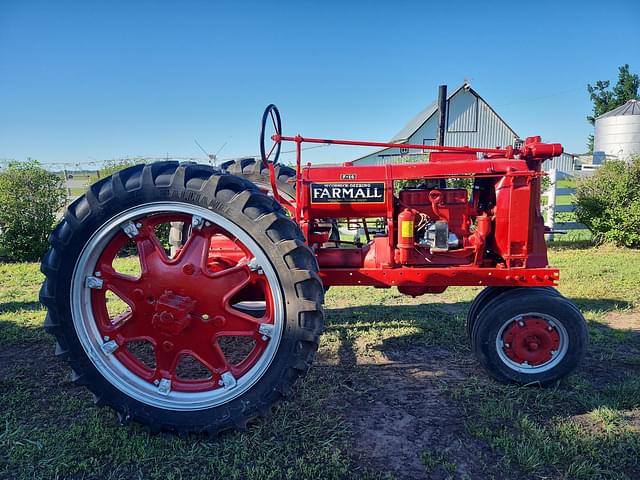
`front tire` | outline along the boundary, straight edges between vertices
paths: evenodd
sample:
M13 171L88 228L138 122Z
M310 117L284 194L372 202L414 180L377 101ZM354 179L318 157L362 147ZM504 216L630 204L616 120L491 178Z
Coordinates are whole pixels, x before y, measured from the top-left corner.
M487 303L477 317L473 330L472 350L479 362L493 377L502 382L509 383L529 384L536 383L543 385L552 383L570 374L579 364L585 356L588 339L586 323L578 309L567 299L544 289L517 289L503 293Z
M73 381L92 390L97 404L114 407L122 421L134 420L148 425L152 431L203 432L213 433L232 428L244 428L250 420L270 412L272 406L289 393L296 380L307 372L317 349L323 325L323 291L314 254L304 245L299 228L286 216L281 206L246 180L220 173L207 166L164 162L128 168L94 184L85 195L72 204L50 237L51 247L43 259L41 268L46 277L39 297L48 310L44 328L56 337L56 354L71 363ZM189 237L174 258L166 254L156 235L158 224L182 221L193 225ZM128 242L134 244L142 267L137 277L116 272L117 252ZM240 358L228 358L221 341L246 338L250 344ZM114 294L124 302L124 312L111 315L106 293ZM200 363L198 373L179 373L183 356ZM141 343L151 344L150 360L146 363L129 345Z

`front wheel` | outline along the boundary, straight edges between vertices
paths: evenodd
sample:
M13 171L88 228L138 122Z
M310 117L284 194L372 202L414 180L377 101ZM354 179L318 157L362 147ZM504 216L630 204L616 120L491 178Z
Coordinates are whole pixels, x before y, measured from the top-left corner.
M231 428L244 428L249 421L268 412L308 369L316 351L323 326L323 291L313 254L303 243L299 228L288 219L279 205L247 181L227 174L220 175L207 166L164 162L128 168L91 186L87 194L72 204L50 238L51 247L41 263L46 279L41 290L41 301L49 308L45 328L57 338L56 354L70 362L74 381L91 389L97 403L112 406L123 421L134 420L147 424L153 431L216 432ZM169 225L178 222L191 226L181 248L173 256L168 250Z
M493 377L501 381L525 384L537 383L543 385L552 383L566 376L576 368L585 355L588 337L585 320L577 308L565 298L542 289L518 289L501 294L487 303L477 317L473 330L472 348L478 360Z

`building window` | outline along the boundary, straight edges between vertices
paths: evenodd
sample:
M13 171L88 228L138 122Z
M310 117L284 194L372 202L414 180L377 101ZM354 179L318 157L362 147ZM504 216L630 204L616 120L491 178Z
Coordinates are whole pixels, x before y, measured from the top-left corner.
M435 138L424 138L422 143L424 144L422 145L427 145L431 146L436 144L436 142ZM423 153L426 153L430 150L425 150L427 149L423 150Z

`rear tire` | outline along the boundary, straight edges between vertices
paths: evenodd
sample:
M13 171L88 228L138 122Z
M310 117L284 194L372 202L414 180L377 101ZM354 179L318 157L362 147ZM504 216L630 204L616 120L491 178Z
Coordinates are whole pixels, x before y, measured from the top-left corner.
M202 165L180 165L175 161L130 167L98 182L65 211L64 218L50 236L50 249L43 258L41 268L46 277L39 298L48 310L44 328L56 338L56 355L70 363L73 382L92 390L96 404L114 407L123 422L134 420L148 425L151 431L202 432L213 433L235 428L243 429L251 420L269 413L273 405L289 394L296 381L308 371L316 352L323 327L323 290L315 257L304 243L299 228L288 218L280 205L247 181ZM223 367L212 368L208 377L195 387L184 380L185 390L179 392L177 373L156 367L143 375L120 358L128 352L119 343L120 328L145 328L155 343L154 354L159 360L159 344L180 356L177 345L181 342L197 342L196 328L202 329L210 317L198 309L197 304L216 297L227 312L231 301L229 289L207 288L219 272L207 271L207 254L201 271L197 263L182 266L180 258L160 264L169 274L153 277L139 277L133 295L144 299L143 289L153 289L163 282L171 287L162 294L177 309L193 300L196 304L183 318L180 332L165 330L155 334L159 324L171 330L176 324L164 324L138 305L130 306L128 320L117 323L113 318L107 326L115 333L103 337L94 298L119 278L112 273L98 276L104 283L91 287L86 273L96 269L107 247L102 252L99 241L110 242L122 233L125 219L147 232L145 222L156 215L156 210L175 213L177 220L191 214L213 224L211 236L229 230L229 238L247 248L246 261L241 260L224 275L238 275L244 285L264 284L270 293L264 302L264 318L271 318L266 336L253 324L239 307L220 321L247 325L248 335L262 346L246 365L246 372L234 379L233 372L242 370L225 357ZM191 288L184 275L193 274L193 264L205 280ZM152 245L150 233L136 233L135 244ZM168 394L151 380L154 376L168 380ZM206 350L221 338L215 333L204 345ZM151 303L160 315L161 297ZM109 352L106 343L110 337L116 352ZM259 268L249 266L249 255L258 262ZM212 333L215 323L210 322L204 331ZM182 251L188 251L189 239Z
M269 169L265 167L261 160L252 158L246 158L242 159L228 161L222 164L221 168L228 173L245 178L252 182L265 192L272 192L269 173ZM276 176L276 181L279 193L294 204L296 200L295 185L296 171L292 168L285 165L277 164L274 168Z
M490 300L478 315L473 330L472 349L479 362L493 377L502 382L525 384L537 383L543 385L552 383L566 376L573 371L584 358L588 341L588 334L585 320L577 308L565 298L543 289L529 289L508 291Z

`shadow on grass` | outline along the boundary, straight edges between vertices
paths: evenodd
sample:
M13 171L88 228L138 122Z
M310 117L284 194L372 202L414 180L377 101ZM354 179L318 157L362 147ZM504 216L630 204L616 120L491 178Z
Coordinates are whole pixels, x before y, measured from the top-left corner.
M597 245L594 241L589 239L579 240L565 240L561 239L546 243L550 251L573 250L581 250L593 248Z
M592 310L602 312L609 312L628 308L633 305L629 302L624 300L614 299L592 298L578 298L566 297L571 301L582 311Z
M378 329L399 328L418 328L421 333L402 336L392 336L384 341L388 344L400 347L404 345L418 344L457 349L468 344L465 324L467 312L471 302L464 301L452 303L430 303L414 305L376 305L327 309L327 331L337 331L342 345L348 344L357 335ZM581 310L592 310L605 313L631 307L630 302L614 299L568 298ZM613 329L597 322L591 322L590 327L595 329L601 343L606 343L607 338L618 343L622 334L625 339L629 332ZM354 359L355 355L346 345L339 350L344 352L344 359Z
M471 367L475 363L469 348L465 324L465 318L470 302L460 302L452 304L396 305L378 305L328 309L327 331L337 332L339 341L338 356L341 365L354 365L358 363L358 348L353 341L361 335L386 329L408 327L419 332L404 335L392 334L381 341L375 339L365 348L379 353L399 366L406 364L444 362L449 367L462 364L478 373L482 370ZM581 385L574 386L571 382L562 382L560 387L563 395L576 398L576 402L588 408L605 407L618 408L621 404L631 408L640 407L640 332L634 330L614 328L603 323L590 321L588 326L590 342L585 360L576 373L581 382L586 383L590 392L584 392ZM581 309L589 309L608 312L628 307L630 303L614 299L598 299L572 298L573 302ZM493 382L486 376L486 382Z
M0 303L0 313L23 311L35 311L43 309L43 306L37 301L10 301Z

